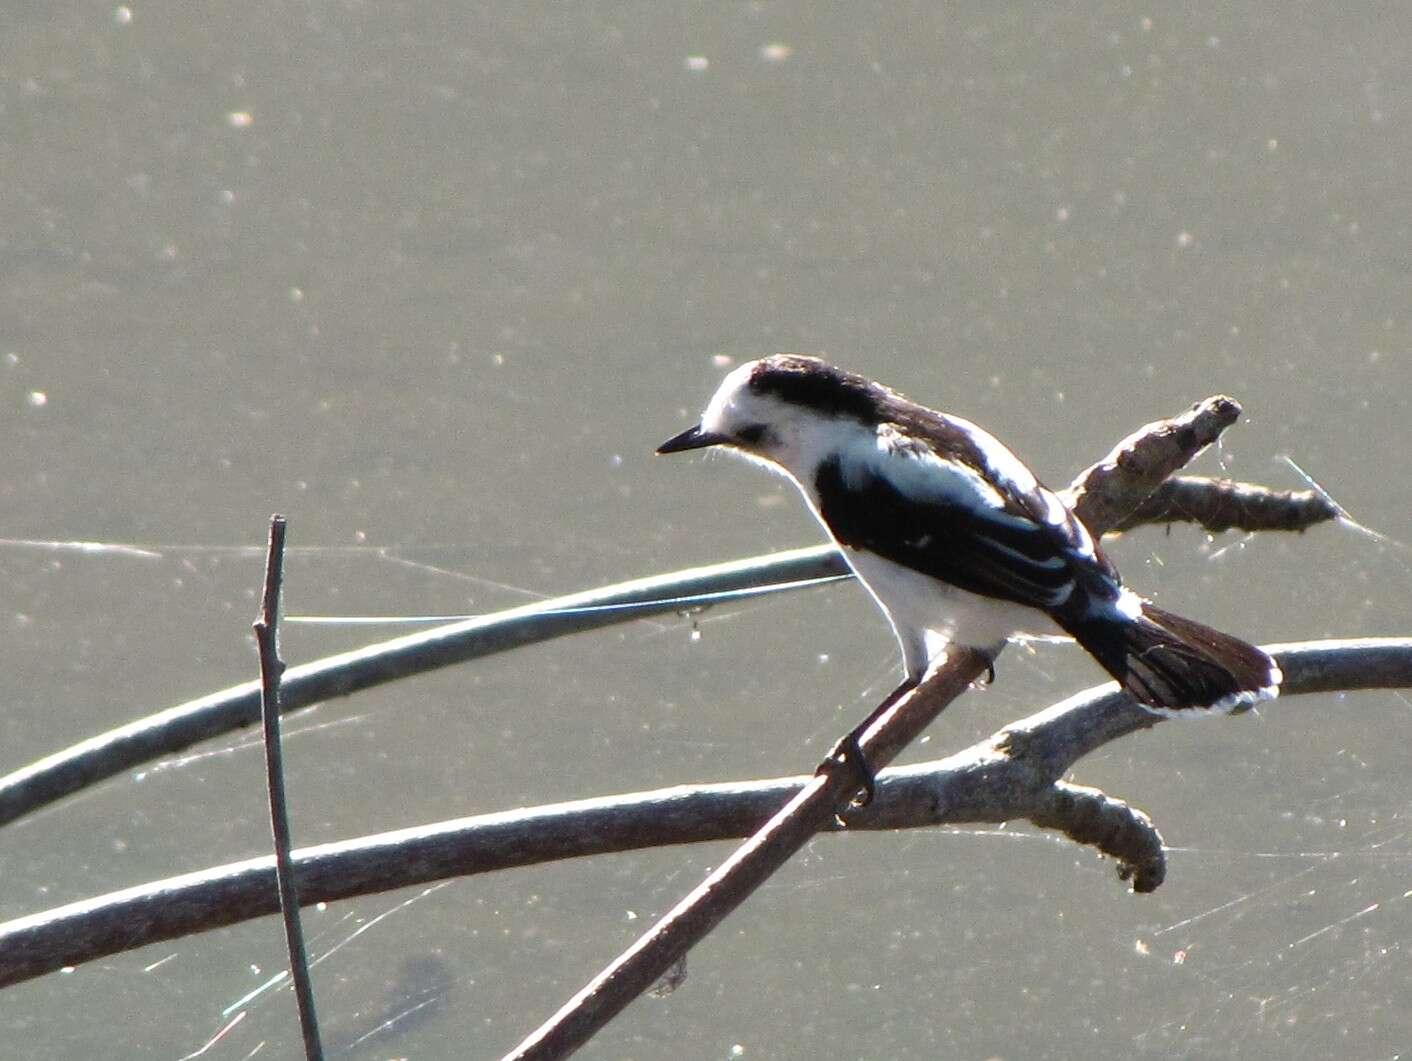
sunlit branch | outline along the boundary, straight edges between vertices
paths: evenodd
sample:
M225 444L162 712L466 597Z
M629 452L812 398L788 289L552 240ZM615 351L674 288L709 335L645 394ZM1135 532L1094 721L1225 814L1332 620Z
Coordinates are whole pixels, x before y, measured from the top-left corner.
M746 782L691 785L474 816L296 850L293 859L302 902L334 901L446 879L578 857L747 836L811 780L798 776ZM1160 856L1136 811L1099 792L1096 796L1114 806L1100 809L1082 786L1054 785L1083 755L1113 740L1163 721L1134 709L1107 684L1076 695L945 759L883 770L874 804L850 816L848 829L891 830L1024 819L1061 832L1120 861L1120 870L1134 870L1134 888L1160 868ZM120 952L278 912L273 857L264 856L133 887L0 924L0 987ZM1283 696L1361 689L1412 688L1412 638L1312 642L1271 647L1286 675ZM1277 717L1283 698L1260 709ZM1338 710L1353 709L1356 701L1343 701Z

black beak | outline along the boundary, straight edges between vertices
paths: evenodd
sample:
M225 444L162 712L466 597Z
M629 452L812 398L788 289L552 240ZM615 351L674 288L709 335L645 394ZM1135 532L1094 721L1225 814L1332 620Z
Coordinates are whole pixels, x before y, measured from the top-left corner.
M657 447L656 453L660 455L708 447L730 442L729 436L714 432L705 431L697 424L666 441Z

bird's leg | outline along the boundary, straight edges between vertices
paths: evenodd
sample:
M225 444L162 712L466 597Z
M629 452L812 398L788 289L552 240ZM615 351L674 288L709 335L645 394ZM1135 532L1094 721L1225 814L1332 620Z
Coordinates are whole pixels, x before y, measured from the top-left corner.
M826 773L837 767L850 767L859 776L859 788L850 802L850 807L866 807L874 797L876 785L876 774L862 750L860 740L863 733L904 695L916 687L920 681L909 676L895 689L861 722L835 744L817 769L816 774Z

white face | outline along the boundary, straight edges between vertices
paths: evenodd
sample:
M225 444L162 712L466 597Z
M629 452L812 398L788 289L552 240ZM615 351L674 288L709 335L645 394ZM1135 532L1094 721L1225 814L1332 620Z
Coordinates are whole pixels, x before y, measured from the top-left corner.
M855 421L822 416L816 411L752 392L747 383L757 362L750 362L737 367L725 378L703 413L701 424L703 430L730 437L730 447L747 457L775 464L801 479L809 478L817 464L853 431L871 436L874 432Z
M771 399L765 399L751 393L748 387L748 380L757 362L752 361L741 365L726 376L711 399L702 415L701 425L704 430L724 435L747 443L754 433L751 429L757 424L768 428L785 414L779 403Z

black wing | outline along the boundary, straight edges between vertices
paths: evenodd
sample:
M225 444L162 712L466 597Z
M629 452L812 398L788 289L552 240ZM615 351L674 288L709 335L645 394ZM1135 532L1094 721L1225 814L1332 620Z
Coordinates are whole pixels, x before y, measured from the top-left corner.
M941 490L925 499L907 495L872 463L859 463L845 471L838 455L822 463L815 482L822 517L841 545L868 549L888 559L971 592L1044 610L1086 608L1091 595L1112 599L1118 592L1117 575L1075 516L1052 494L1025 473L1025 483L992 466L989 456L1000 451L1017 468L1019 462L981 432L946 417L945 427L966 437L945 439L949 458L981 474L1004 500L999 509L964 497L950 498ZM887 460L923 459L898 451Z

